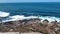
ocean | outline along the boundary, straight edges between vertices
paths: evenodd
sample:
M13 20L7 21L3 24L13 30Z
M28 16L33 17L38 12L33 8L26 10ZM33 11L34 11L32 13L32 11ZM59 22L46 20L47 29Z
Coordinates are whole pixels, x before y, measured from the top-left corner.
M4 21L8 20L7 21L11 19L14 20L21 19L25 18L23 19L28 18L33 18L40 17L40 18L44 19L42 18L47 19L48 16L58 21L60 21L60 2L41 2L39 3L0 3L0 13L2 15L1 13L6 12L4 13L8 13L10 14L6 17L2 17L3 22ZM42 16L43 17L41 17L41 16ZM13 18L15 19L12 19Z

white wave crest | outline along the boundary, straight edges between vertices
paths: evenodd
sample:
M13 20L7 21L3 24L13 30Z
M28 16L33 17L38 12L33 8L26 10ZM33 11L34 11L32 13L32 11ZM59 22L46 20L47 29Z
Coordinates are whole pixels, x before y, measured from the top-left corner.
M41 22L46 19L50 22L55 21L60 22L60 18L47 16L43 17L45 16L30 16L26 17L23 15L14 15L16 16L12 16L8 17L12 19L7 20L2 21L4 22L11 21L23 20L26 19L37 18L42 19Z
M23 15L14 15L16 16L12 16L8 17L11 18L11 19L3 21L3 22L12 21L22 20L26 19L37 18L37 16L30 16L26 17Z
M9 16L9 13L1 11L0 12L0 17L5 17Z
M46 19L50 22L55 21L60 22L60 18L54 17L47 16L45 17L38 17L42 19L41 21L45 20Z

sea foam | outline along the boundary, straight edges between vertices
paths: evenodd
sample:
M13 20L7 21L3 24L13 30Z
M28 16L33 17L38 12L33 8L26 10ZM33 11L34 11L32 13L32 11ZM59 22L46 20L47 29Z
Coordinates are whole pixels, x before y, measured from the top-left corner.
M16 15L12 16L9 16L10 19L9 20L5 20L2 22L13 21L22 20L26 19L37 18L37 16L30 16L26 17L23 15Z
M38 17L42 19L41 22L46 19L50 22L55 21L60 22L60 18L48 16L43 17L41 16L42 17Z
M7 12L0 11L0 17L5 17L9 16L9 13Z
M50 22L55 21L60 22L60 18L48 16L30 16L26 17L23 15L15 15L13 16L9 16L10 19L8 21L8 19L3 21L3 22L14 21L27 19L36 18L42 19L41 22L46 19Z
M3 20L1 21L3 22L14 21L27 19L36 18L42 19L41 22L46 19L50 22L55 21L60 22L60 18L49 16L27 16L27 17L23 15L20 15L8 16L11 14L7 12L0 11L0 17L5 17L10 16L7 18L9 19Z

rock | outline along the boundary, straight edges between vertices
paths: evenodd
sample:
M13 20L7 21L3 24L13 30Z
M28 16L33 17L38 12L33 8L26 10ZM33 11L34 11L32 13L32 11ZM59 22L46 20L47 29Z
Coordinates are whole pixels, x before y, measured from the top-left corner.
M57 24L60 29L60 23L57 23Z
M13 32L13 29L8 30L11 32Z
M42 22L41 23L41 19L36 19L38 18L34 19L24 20L12 21L4 23L2 23L4 24L0 26L0 31L5 32L18 32L22 33L27 32L38 32L44 34L55 34L57 32L60 34L59 31L60 33L60 24L57 23L57 21L53 21L49 24L48 25L49 21L46 19ZM58 30L58 28L59 28L59 29Z
M44 20L43 20L42 24L47 25L48 25L49 21L46 19Z

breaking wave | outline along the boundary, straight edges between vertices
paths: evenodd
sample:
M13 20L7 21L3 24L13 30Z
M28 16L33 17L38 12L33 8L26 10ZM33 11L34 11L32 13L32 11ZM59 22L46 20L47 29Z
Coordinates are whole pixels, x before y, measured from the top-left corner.
M10 16L10 13L7 12L0 11L0 18L2 18L2 19L0 19L0 20L2 20L2 22L8 22L8 21L17 21L17 20L24 20L24 19L27 19L27 20L32 18L39 18L39 19L42 19L41 21L45 20L46 19L50 22L52 22L52 21L57 21L57 22L60 22L60 18L57 17L54 17L54 16L25 16L25 15L13 15L13 16ZM6 16L7 18L5 18ZM8 16L8 17L7 16ZM2 17L3 17L3 18Z
M30 16L26 17L23 15L13 15L15 16L11 16L7 17L10 18L5 20L2 22L14 21L27 19L36 18L43 19L41 21L45 20L46 19L50 22L55 21L60 22L60 18L48 16Z
M9 19L3 21L3 22L12 21L22 20L26 19L37 18L37 16L30 16L26 17L23 15L17 15L13 16L10 16L8 17Z
M9 13L7 12L0 11L0 17L5 17L9 16Z

